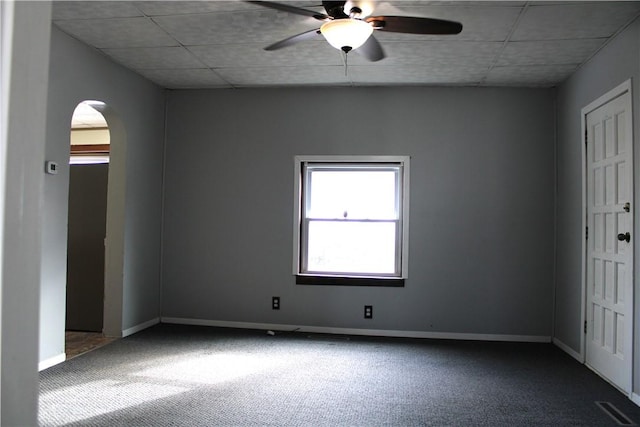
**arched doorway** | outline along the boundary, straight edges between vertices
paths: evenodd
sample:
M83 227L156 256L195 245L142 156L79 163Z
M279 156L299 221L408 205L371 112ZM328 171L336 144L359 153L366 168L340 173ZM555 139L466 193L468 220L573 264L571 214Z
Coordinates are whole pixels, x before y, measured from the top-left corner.
M82 101L76 108L73 114L70 137L70 158L67 263L66 330L102 333L103 327L105 251L108 176L109 170L110 134L106 118L91 105L98 105L97 101Z
M70 153L68 259L66 329L90 331L109 337L120 337L122 333L122 297L124 258L124 222L126 133L119 116L111 107L100 101L84 101L79 103L72 119ZM75 224L76 207L84 218ZM79 263L79 271L74 269L73 262ZM70 239L79 239L80 245Z

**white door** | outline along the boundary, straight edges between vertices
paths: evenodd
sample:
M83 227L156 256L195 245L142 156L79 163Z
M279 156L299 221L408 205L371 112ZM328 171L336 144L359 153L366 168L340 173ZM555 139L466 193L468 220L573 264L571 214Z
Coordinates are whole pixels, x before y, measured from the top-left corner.
M632 367L633 305L633 239L633 210L632 123L630 90L626 90L604 104L586 112L585 120L587 164L587 237L586 288L586 364L626 393L631 391Z

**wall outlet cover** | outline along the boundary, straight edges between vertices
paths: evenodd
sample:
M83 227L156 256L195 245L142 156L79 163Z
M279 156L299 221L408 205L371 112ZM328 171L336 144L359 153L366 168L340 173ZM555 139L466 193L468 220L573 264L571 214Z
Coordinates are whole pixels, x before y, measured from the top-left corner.
M364 318L367 319L372 319L372 306L370 305L365 305L364 308Z

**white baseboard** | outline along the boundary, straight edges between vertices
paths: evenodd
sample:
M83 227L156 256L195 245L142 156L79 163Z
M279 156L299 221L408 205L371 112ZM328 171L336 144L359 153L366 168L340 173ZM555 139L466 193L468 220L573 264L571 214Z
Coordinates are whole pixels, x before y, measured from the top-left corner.
M123 338L134 334L155 325L159 323L160 323L160 318L155 318L150 320L129 328L122 331L122 336Z
M563 342L556 338L553 338L553 344L555 345L575 359L581 363L584 363L584 359L583 355L579 352L577 352Z
M54 366L65 361L66 359L66 353L62 353L58 355L39 362L38 367L38 371L41 371L53 366Z
M148 321L132 327L122 331L122 337L130 336L138 332L160 323L160 318L155 318ZM38 370L41 371L58 364L64 362L66 359L66 353L62 353L58 355L40 362L39 362L38 366Z
M640 406L640 395L636 394L637 393L632 392L630 396L631 401L635 403L636 405Z
M161 323L222 327L265 330L282 331L351 335L395 337L404 338L418 338L464 340L493 341L524 342L551 343L551 338L547 336L514 335L492 334L454 333L416 331L381 330L371 329L343 328L289 325L285 324L273 324L241 322L167 317L161 317Z

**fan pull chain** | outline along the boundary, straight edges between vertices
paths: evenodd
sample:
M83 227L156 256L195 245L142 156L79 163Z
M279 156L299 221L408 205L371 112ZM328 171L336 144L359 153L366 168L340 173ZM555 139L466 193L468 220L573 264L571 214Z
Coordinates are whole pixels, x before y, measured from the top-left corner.
M348 53L345 52L344 58L345 58L344 62L345 66L345 77L349 76L348 75Z
M344 63L345 77L348 77L348 52L344 52L343 63Z

